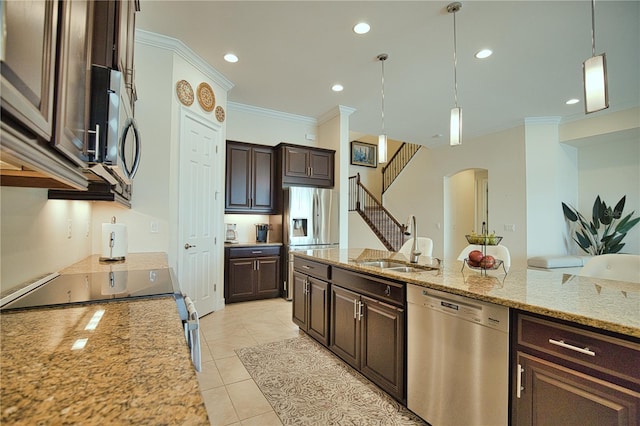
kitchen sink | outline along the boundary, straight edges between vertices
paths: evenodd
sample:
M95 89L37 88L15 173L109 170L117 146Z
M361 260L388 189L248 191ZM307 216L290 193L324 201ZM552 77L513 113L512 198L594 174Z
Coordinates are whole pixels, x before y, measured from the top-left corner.
M402 263L385 260L373 260L371 261L362 261L357 263L360 265L365 266L369 266L378 267L384 269L407 266Z
M387 271L400 272L421 272L430 270L434 270L439 269L434 267L423 265L409 265L405 263L390 261L392 260L369 260L365 261L356 262L360 265L365 266L369 266L378 267L382 269Z
M404 273L413 272L423 272L427 270L432 270L435 268L425 267L421 267L401 266L396 266L398 267L395 267L383 268L388 271L401 272L406 272Z

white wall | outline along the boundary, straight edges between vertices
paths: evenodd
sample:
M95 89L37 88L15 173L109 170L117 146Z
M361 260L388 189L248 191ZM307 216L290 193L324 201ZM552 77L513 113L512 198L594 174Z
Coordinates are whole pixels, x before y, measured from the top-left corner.
M527 229L527 257L546 255L562 255L573 252L567 238L566 228L562 212L561 203L566 202L572 203L577 196L578 180L577 150L573 147L558 143L558 131L559 119L554 118L527 119L525 129L526 163Z
M349 212L348 215L349 226L348 239L348 248L367 248L381 250L387 250L378 237L373 232L357 212Z
M419 234L434 239L434 257L450 258L455 249L447 249L454 244L445 242L445 229L452 224L453 217L445 211L445 178L453 175L460 171L477 168L487 169L489 178L489 221L491 228L504 237L503 243L509 248L512 254L512 262L526 262L526 215L524 149L524 127L522 126L479 138L465 140L463 145L456 147L444 146L432 149L422 148L412 160L411 166L406 168L385 195L385 205L395 217L404 218L411 214L415 214L418 220ZM515 232L503 231L505 224L515 224Z
M226 128L227 139L242 142L253 143L263 145L274 146L282 142L308 146L319 147L317 121L308 117L291 114L235 103L229 103L227 111Z
M595 199L598 194L605 203L613 208L622 197L626 195L626 200L623 217L635 210L633 217L640 217L640 138L631 136L631 138L584 146L578 149L579 190L577 197L578 201L575 205L582 214L590 220L592 208ZM621 252L636 254L640 254L640 224L634 227L623 241L625 245ZM574 242L577 253L583 253Z
M32 281L41 275L59 271L65 267L82 259L91 254L91 217L92 203L84 201L47 200L47 189L1 187L0 192L1 219L0 278L0 290L4 291L23 283ZM71 236L68 237L68 228L71 227Z

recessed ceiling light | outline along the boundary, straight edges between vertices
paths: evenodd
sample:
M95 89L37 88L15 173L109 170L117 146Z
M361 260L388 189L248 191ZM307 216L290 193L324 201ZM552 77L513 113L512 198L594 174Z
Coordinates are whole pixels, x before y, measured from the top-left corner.
M365 34L369 32L370 30L370 25L364 22L360 22L353 27L353 31L358 34Z
M235 54L231 53L228 53L224 55L224 58L227 62L234 63L238 62L238 58Z
M335 92L340 92L344 90L344 87L340 84L334 84L331 89Z
M493 52L489 49L483 49L479 51L474 55L474 56L479 59L483 59L488 57L492 55Z
M570 99L566 101L567 106L568 105L571 105L579 103L579 99L573 98L574 99Z

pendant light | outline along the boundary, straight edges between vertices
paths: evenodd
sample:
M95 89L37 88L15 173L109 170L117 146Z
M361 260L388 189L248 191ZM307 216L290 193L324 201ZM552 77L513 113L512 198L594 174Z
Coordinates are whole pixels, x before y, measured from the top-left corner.
M382 86L381 95L381 133L378 138L378 163L386 163L387 159L387 136L385 132L384 121L384 63L388 58L388 54L382 53L377 56L377 59L381 62L382 72L381 88Z
M454 67L454 91L455 107L451 109L450 126L450 146L462 145L462 112L460 107L458 107L457 80L457 51L456 28L456 13L461 9L462 5L460 2L452 2L447 7L447 12L452 13L453 15L453 31L454 49L453 53Z
M592 16L592 57L583 62L583 72L585 105L585 113L590 113L602 110L609 107L607 78L605 53L596 56L595 51L595 0L592 0L591 8Z

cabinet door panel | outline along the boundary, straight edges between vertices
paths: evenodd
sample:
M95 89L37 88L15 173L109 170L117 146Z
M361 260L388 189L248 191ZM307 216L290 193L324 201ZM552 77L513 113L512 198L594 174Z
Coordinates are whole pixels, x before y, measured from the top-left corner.
M256 291L257 298L276 297L280 295L279 283L280 271L280 257L270 257L268 258L256 258L257 266Z
M253 203L252 207L255 209L273 210L274 186L275 156L272 149L264 149L254 148L253 153L254 172L253 175L253 189L252 193Z
M310 162L311 172L310 177L316 179L325 179L333 181L333 157L330 153L324 152L310 151Z
M361 372L391 394L399 398L403 398L404 380L404 310L374 300L363 296L362 301L364 305L364 316L362 320L362 349Z
M288 177L299 177L308 178L309 169L309 151L305 149L301 149L290 147L285 147L286 150L284 158L284 175Z
M58 86L54 146L72 160L82 166L86 166L82 159L85 155L85 145L87 133L89 110L92 26L93 18L93 1L64 1L61 8L57 82Z
M229 269L228 273L229 281L228 283L229 287L229 295L230 301L246 298L251 298L254 294L254 276L255 274L254 259L231 259L229 262Z
M227 144L226 155L226 171L227 175L226 182L226 195L225 199L226 203L225 208L228 210L246 210L250 208L251 174L250 176L251 164L251 151L249 147L238 145Z
M322 342L326 347L329 343L328 339L329 335L329 318L328 314L329 300L328 283L310 277L309 280L310 281L308 299L309 297L309 322L308 333L317 340Z
M305 290L307 276L296 271L293 271L293 294L292 319L295 324L299 326L302 330L307 331L308 328L307 323L307 315L308 305Z
M356 369L360 369L360 322L355 316L357 305L360 300L360 296L356 293L341 288L336 286L331 286L331 303L330 310L331 314L330 349Z
M2 108L13 116L30 130L47 141L51 140L53 132L53 117L55 56L57 39L56 34L58 26L58 1L2 1L4 15L0 26L3 49L0 69L2 80L0 95L2 99Z
M640 412L640 394L633 391L529 355L519 352L517 357L518 363L524 368L522 384L521 398L515 398L516 420L518 425L560 425L574 426L621 425L637 425Z

